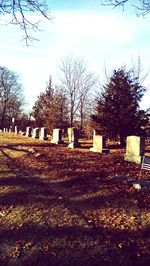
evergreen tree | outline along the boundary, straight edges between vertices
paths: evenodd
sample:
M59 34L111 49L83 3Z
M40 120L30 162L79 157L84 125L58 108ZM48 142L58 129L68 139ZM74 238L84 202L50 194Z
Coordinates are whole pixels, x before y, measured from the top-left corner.
M35 103L34 107L33 108L33 114L36 120L36 126L40 127L45 126L43 127L47 127L49 133L52 133L53 128L64 128L68 126L68 114L67 110L66 99L64 95L61 90L61 89L56 88L56 90L54 91L51 78L50 78L49 82L46 88L45 92L42 92Z
M45 92L40 93L40 95L38 97L37 101L36 101L34 106L33 107L33 114L36 120L36 126L41 127L46 126L46 121L48 117L48 115L51 109L52 105L53 98L53 94L52 81L50 76L50 78L46 88Z
M93 121L98 125L102 132L102 134L105 134L113 138L120 137L121 144L123 145L125 140L126 136L134 134L141 134L141 127L147 123L147 119L145 119L145 112L139 109L139 103L144 95L145 89L140 83L138 74L136 76L133 68L127 72L125 66L116 70L114 70L112 75L108 81L108 83L104 86L100 97L97 103L95 113L92 117Z

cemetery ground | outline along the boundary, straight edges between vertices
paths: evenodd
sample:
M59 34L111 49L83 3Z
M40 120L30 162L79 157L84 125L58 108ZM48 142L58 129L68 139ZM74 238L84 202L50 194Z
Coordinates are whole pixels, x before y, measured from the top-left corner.
M140 165L124 161L124 157L125 150L110 146L110 154L101 154L88 151L92 144L87 141L81 141L81 148L73 149L69 149L66 143L59 145L51 144L50 141L42 141L13 134L14 133L0 133L0 265L36 265L64 266L69 265L73 266L78 265L96 266L101 265L149 265L150 261L150 186L143 184L141 189L134 189L132 180L150 180L150 173L146 171L141 172ZM147 145L145 151L150 157L150 146Z

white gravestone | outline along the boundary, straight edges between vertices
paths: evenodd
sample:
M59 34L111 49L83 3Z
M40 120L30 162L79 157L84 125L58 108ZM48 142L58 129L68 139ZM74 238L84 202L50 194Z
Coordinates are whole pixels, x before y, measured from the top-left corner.
M40 134L40 140L48 140L47 133L47 128L45 127L41 127Z
M15 126L15 134L18 134L18 128L19 127Z
M127 161L138 163L140 164L142 159L143 154L144 156L145 141L143 137L137 136L128 136L126 140L126 154L124 155L124 159Z
M74 127L70 128L68 128L68 135L69 143L68 147L71 148L76 148L80 147L80 143L78 141L78 129Z
M10 126L9 131L10 134L12 131L12 126Z
M32 128L31 127L27 127L26 130L26 137L31 137L32 135Z
M56 128L57 129L53 129L53 133L51 143L58 144L62 144L63 143L62 138L62 129Z
M98 135L96 133L94 129L93 140L93 146L94 147L90 148L90 151L94 152L105 153L109 153L109 149L104 148L106 147L106 138L104 136Z
M34 127L33 132L32 138L39 138L39 128L35 128Z

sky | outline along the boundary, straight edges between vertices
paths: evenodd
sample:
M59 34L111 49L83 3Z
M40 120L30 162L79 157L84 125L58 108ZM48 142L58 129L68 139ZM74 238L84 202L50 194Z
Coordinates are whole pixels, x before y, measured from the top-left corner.
M50 21L44 20L40 26L41 31L34 32L33 36L40 39L27 46L21 41L22 37L22 32L17 26L11 25L5 25L5 18L0 16L0 64L18 73L21 79L27 104L26 111L30 111L40 93L45 90L47 82L52 75L52 80L55 85L60 83L60 67L62 58L67 56L82 57L85 61L89 70L97 75L101 84L105 84L105 69L108 75L115 69L125 65L127 68L137 65L138 58L140 58L143 70L142 75L148 74L143 84L147 89L140 106L143 110L150 107L150 17L148 14L145 18L136 16L134 9L127 6L123 13L121 8L114 9L110 7L105 7L101 5L99 0L47 0L53 19Z

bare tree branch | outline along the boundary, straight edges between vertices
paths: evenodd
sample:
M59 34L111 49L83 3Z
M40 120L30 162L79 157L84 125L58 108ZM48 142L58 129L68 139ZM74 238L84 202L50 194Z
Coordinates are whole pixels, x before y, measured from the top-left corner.
M1 16L8 15L10 16L10 19L8 23L20 26L20 28L23 32L24 34L23 40L25 40L26 44L27 45L34 40L37 40L33 36L28 33L31 31L35 31L40 30L39 27L40 22L44 19L51 20L52 18L47 4L45 0L0 0L0 14ZM36 16L36 21L35 19Z
M141 0L135 1L138 3L134 4L133 5L133 1L129 0L101 0L101 4L105 6L112 6L114 8L118 7L122 7L124 11L126 3L128 3L131 6L135 8L135 12L137 16L142 16L140 15L144 16L148 14L149 12L150 14L150 0Z

